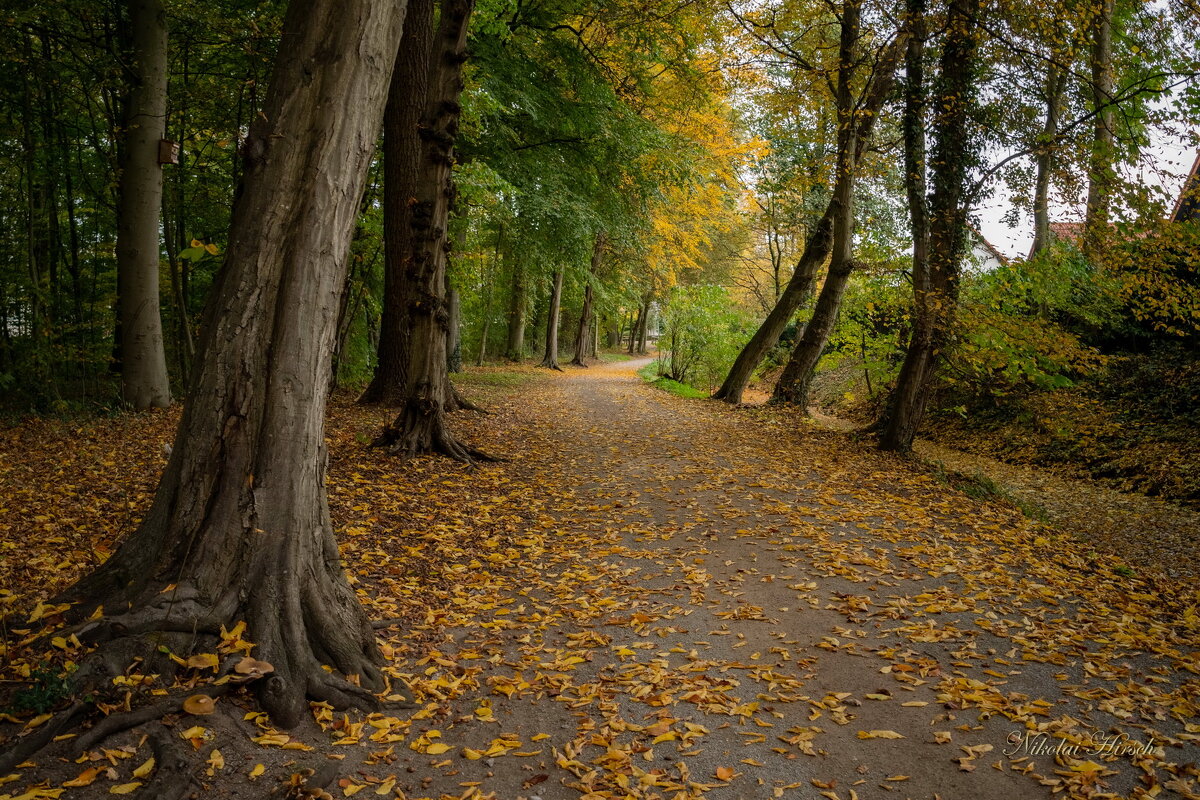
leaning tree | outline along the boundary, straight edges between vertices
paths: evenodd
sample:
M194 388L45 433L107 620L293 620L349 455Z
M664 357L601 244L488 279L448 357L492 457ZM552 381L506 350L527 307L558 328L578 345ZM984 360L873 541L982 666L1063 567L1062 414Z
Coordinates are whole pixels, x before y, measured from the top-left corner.
M337 309L358 202L375 144L405 10L405 0L294 0L289 7L267 98L246 139L244 181L234 208L226 259L204 316L200 371L194 374L173 449L148 515L109 560L66 592L78 639L101 645L94 658L116 665L135 655L151 660L161 648L211 647L222 626L245 620L256 657L274 666L268 677L256 682L260 702L278 726L299 723L311 698L343 707L375 705L372 689L384 684L373 629L340 564L327 502L324 415Z

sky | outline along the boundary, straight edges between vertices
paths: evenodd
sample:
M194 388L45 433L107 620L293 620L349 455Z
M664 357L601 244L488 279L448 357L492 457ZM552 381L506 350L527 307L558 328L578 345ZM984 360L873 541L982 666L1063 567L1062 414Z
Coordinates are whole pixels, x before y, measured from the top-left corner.
M1127 177L1149 184L1161 185L1172 199L1178 197L1186 177L1196 158L1197 150L1195 143L1200 126L1188 132L1174 133L1160 129L1153 133L1153 142L1143 155L1143 162L1158 168L1136 167L1126 173ZM997 191L976 210L980 231L989 242L1006 257L1025 257L1033 244L1032 216L1026 209L1022 212L1018 228L1010 227L1004 219L1011 209L1011 199L1002 191ZM1084 211L1082 204L1064 203L1060 201L1051 207L1051 222L1083 221Z

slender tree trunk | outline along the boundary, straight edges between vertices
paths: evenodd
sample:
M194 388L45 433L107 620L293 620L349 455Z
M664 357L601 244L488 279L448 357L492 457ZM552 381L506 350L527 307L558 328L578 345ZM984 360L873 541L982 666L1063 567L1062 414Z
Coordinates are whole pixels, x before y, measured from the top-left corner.
M588 283L585 287L584 300L580 316L576 340L575 355L570 363L577 366L586 367L585 357L591 352L591 332L593 293L592 285Z
M479 350L476 360L476 366L483 366L487 350L487 342L491 325L492 303L495 290L495 278L499 271L499 266L501 262L504 228L502 224L498 229L494 254L490 274L484 277L484 289L485 299L481 329Z
M438 453L463 462L490 459L485 454L458 441L448 429L446 412L460 404L449 380L447 350L450 313L446 303L447 229L454 191L452 171L460 110L459 100L463 86L462 65L466 58L466 39L473 0L442 0L429 70L426 110L420 125L421 151L420 174L409 219L412 255L405 277L409 302L406 314L410 330L406 384L400 412L373 443L407 459L422 453Z
M1084 250L1090 260L1095 261L1099 256L1108 232L1111 196L1114 185L1114 127L1112 51L1114 0L1097 0L1095 8L1096 15L1092 25L1091 78L1092 103L1096 113L1093 139L1089 160L1089 183L1084 234Z
M831 204L834 209L831 262L811 320L807 325L775 387L772 401L798 405L807 414L810 383L837 318L848 280L853 271L854 181L857 170L857 141L858 129L853 119L855 110L851 86L857 61L856 52L860 29L860 0L848 0L842 5L838 78L835 96L838 126L836 174Z
M260 701L277 726L292 727L309 714L308 699L326 701L337 707L377 705L367 688L381 689L380 657L371 625L339 562L326 499L324 415L338 295L343 283L350 237L377 134L403 19L404 3L361 0L303 0L290 6L266 101L245 142L244 184L233 211L228 250L205 313L199 358L173 450L147 516L107 562L64 594L80 604L72 608L80 638L118 649L122 640L151 664L163 649L212 651L221 627L243 619L256 656L274 666L269 678L256 682ZM104 615L86 619L101 605Z
M524 342L526 323L526 308L527 304L524 265L518 254L513 259L513 279L511 295L511 302L508 318L507 340L505 358L511 361L520 363L524 358L525 347Z
M556 269L553 274L546 331L546 344L544 358L539 366L562 371L558 361L558 332L560 312L561 294L563 279L563 269Z
M125 140L119 182L119 204L116 249L120 306L122 397L134 410L169 406L171 399L162 332L159 291L160 236L159 223L162 189L162 171L158 162L159 144L165 133L167 73L167 31L163 0L129 0L134 86L125 123Z
M836 207L832 198L822 216L809 232L804 251L778 301L760 327L739 354L722 384L713 397L735 405L741 403L744 391L760 362L776 344L795 312L810 294L816 274L832 248ZM853 139L855 147L852 162L856 164L871 138L878 113L891 92L900 56L909 39L903 30L894 43L882 53L856 115L856 129Z
M1035 256L1050 246L1050 233L1049 194L1055 144L1054 140L1058 136L1059 118L1065 84L1062 72L1056 64L1050 64L1046 84L1046 117L1041 138L1041 146L1036 155L1036 168L1035 191L1033 206L1034 228L1034 240L1031 250L1030 257Z
M372 380L359 398L360 403L399 406L405 399L410 372L409 366L413 327L408 315L414 301L412 292L419 291L413 273L414 247L418 246L412 230L413 213L422 178L422 143L419 126L427 105L434 34L434 0L410 0L403 35L391 81L384 117L383 158L384 174L383 187L384 287L377 361Z
M642 311L640 317L640 323L638 337L637 352L644 355L648 353L647 343L648 337L648 329L652 299L648 296L644 301Z
M591 335L593 319L593 289L590 281L585 285L584 301L580 316L576 339L575 355L571 362L574 365L586 367L585 357L594 349L595 337ZM590 266L590 276L599 276L605 242L605 238L602 232L596 236Z
M634 314L631 315L633 320L630 329L630 334L627 352L629 355L633 355L636 349L640 327L642 323L644 306L639 306Z
M891 399L890 412L881 433L880 448L887 450L909 451L926 409L933 372L947 343L955 315L959 276L967 219L965 187L968 170L976 155L970 132L975 99L978 65L978 22L981 0L950 0L937 87L932 106L937 111L932 125L936 144L931 158L933 191L930 200L928 279L919 283L914 275L914 326L906 356Z
M461 304L459 293L454 289L448 289L447 294L447 300L449 320L447 347L447 368L450 373L462 372L462 356L460 326L461 322Z

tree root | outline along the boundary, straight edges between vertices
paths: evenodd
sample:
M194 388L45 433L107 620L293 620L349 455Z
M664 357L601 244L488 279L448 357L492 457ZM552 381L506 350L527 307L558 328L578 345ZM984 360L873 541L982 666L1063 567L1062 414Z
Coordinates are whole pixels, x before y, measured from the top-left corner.
M149 734L149 741L156 763L156 770L154 776L141 791L141 795L158 800L178 800L184 796L193 785L193 778L189 768L193 763L178 738L162 730L155 730Z
M173 695L156 702L128 712L113 714L104 718L76 740L74 747L77 754L92 748L111 736L179 711L187 697L193 694L206 694L215 699L227 693L238 684L230 683L211 685L184 693Z
M87 712L88 704L81 702L77 702L44 724L34 732L10 744L7 750L0 755L0 775L6 775L13 771L17 764L24 762L59 736L67 732Z
M462 410L472 411L483 414L488 414L489 412L465 398L451 382L447 379L447 387L445 407L445 411L450 412Z
M398 415L394 423L385 426L380 435L371 443L371 447L382 447L405 462L420 455L437 454L468 465L480 463L496 463L504 460L461 442L446 427L441 409L425 403L412 403Z

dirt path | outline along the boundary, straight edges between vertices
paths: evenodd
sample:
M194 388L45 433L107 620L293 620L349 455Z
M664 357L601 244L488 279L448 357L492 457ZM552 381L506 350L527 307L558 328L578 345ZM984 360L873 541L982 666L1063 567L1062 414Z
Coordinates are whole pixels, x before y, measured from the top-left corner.
M679 398L645 387L633 375L640 361L571 372L540 384L506 411L518 448L509 467L539 531L510 589L481 594L452 630L453 642L439 651L450 677L473 689L444 701L438 717L411 730L455 749L410 762L434 796L458 796L465 786L503 798L641 797L1015 798L1100 795L1103 786L1124 795L1170 781L1183 792L1193 785L1185 763L1195 761L1198 648L1193 586L1168 593L1114 575L1069 539L1055 538L1008 509L974 503L897 461L855 446L841 433L787 430L763 413ZM1157 755L1118 753L1117 742L1158 745ZM435 658L417 688L441 675Z
M114 738L90 756L104 771L50 753L0 779L0 798L98 800L116 789L135 791L154 736L178 740L197 761L198 796L227 800L306 796L295 787L314 774L333 796L499 800L770 798L1004 800L1045 797L1196 797L1200 732L1200 600L1195 579L1164 581L1024 517L1009 505L975 502L911 462L880 454L847 433L799 423L778 412L676 397L643 384L634 373L642 361L555 372L499 369L466 375L463 388L493 413L454 415L463 439L509 459L471 469L432 457L403 464L365 445L390 413L341 401L331 408L329 495L344 563L379 630L392 686L407 685L416 705L387 704L376 714L336 714L320 704L297 730L276 731L247 694L224 697L210 716L171 715ZM102 555L126 523L144 510L175 417L167 413L96 423L84 431L36 425L11 430L0 453L0 604L31 607ZM133 664L129 681L162 690ZM2 718L20 736L29 715Z

